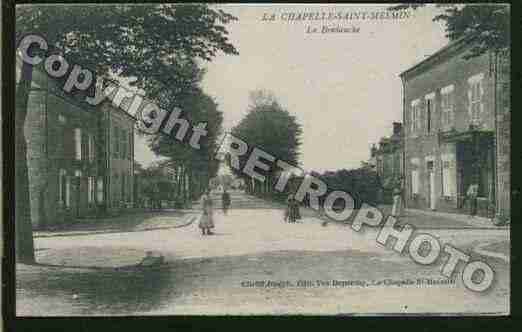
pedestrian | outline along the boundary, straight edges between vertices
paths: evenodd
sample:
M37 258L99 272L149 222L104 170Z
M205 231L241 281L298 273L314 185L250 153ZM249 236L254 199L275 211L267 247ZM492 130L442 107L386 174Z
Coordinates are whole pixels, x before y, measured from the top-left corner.
M300 207L299 201L296 200L294 195L294 210L296 222L299 220L301 220Z
M469 186L467 191L466 194L466 201L468 202L469 206L469 217L472 218L476 215L477 209L477 204L478 188L478 184L474 183Z
M228 193L226 189L224 189L222 196L222 200L223 212L226 216L231 203L231 201L230 194Z
M285 220L289 222L290 223L294 223L301 218L299 210L299 204L297 200L295 199L294 195L289 195L287 199L287 210L285 216Z
M211 235L214 233L210 230L214 228L213 213L212 201L210 197L210 191L208 188L202 196L201 202L203 213L200 219L199 223L199 227L202 231L202 235Z
M401 215L402 209L402 190L400 181L397 181L392 193L393 195L393 204L392 211L391 215L394 217L397 217Z

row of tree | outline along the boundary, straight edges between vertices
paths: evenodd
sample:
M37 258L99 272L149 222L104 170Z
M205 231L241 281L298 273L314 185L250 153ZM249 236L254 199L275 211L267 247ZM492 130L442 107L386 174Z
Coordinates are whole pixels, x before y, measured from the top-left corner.
M228 54L238 54L236 48L229 42L225 25L237 19L221 10L202 4L173 5L168 4L135 5L127 4L97 6L87 5L59 6L38 5L16 6L16 43L26 34L37 33L46 39L50 47L42 56L58 52L71 62L96 70L97 75L115 74L120 77L133 79L132 85L145 91L148 98L169 110L177 103L181 103L186 114L198 109L197 113L189 116L195 120L203 119L210 124L209 135L200 153L190 154L182 148L165 148L170 145L181 145L172 139L153 137L150 144L158 154L175 157L178 162L187 158L191 161L180 163L186 173L196 167L208 177L218 167L210 163L208 153L214 146L213 140L219 132L221 114L217 110L217 105L201 91L198 85L204 72L197 62L212 60L219 51ZM26 139L24 135L24 125L27 114L28 99L32 78L33 66L23 63L20 82L16 91L15 142L16 170L15 181L16 253L17 261L30 263L34 262L34 250L30 210ZM36 47L29 50L33 54L39 51Z

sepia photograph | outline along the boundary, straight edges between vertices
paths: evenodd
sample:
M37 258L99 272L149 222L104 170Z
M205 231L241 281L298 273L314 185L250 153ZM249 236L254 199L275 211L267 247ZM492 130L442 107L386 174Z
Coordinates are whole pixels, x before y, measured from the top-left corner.
M16 317L317 315L324 316L508 316L511 312L511 34L511 5L502 3L228 4L121 3L33 4L15 4L14 49L2 57L12 57L13 81L2 80L13 89L14 193L1 192L12 198L14 233L14 309Z

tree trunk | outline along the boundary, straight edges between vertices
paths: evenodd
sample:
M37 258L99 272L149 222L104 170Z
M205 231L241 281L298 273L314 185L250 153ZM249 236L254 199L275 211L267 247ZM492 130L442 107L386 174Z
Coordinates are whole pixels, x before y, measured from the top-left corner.
M26 263L34 263L35 261L30 207L29 184L27 158L27 146L24 131L24 127L27 114L27 109L30 90L32 79L32 66L23 62L20 82L16 90L15 135L15 226L16 258L17 262Z

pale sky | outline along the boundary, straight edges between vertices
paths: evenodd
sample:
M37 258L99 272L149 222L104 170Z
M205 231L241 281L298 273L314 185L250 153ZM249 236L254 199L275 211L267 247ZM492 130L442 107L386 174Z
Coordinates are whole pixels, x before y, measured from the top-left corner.
M390 135L393 121L402 122L402 102L400 73L447 44L442 24L432 22L432 18L439 12L436 8L425 8L412 13L410 18L398 20L281 21L279 17L282 12L322 12L341 11L345 12L383 10L386 6L354 5L238 5L221 5L222 9L236 16L239 20L228 25L229 37L240 53L237 57L220 55L206 66L208 71L203 82L203 89L216 100L224 114L224 125L226 131L239 122L247 111L249 91L261 88L273 91L282 105L295 115L303 127L301 154L301 165L304 169L318 171L357 168L362 161L368 160L370 145L379 141L380 137ZM348 27L353 26L360 28L360 33L306 33L306 26L316 27L320 30L323 25ZM154 157L141 140L137 139L135 152L137 161L147 166ZM262 21L263 13L276 13L278 20L271 22Z

